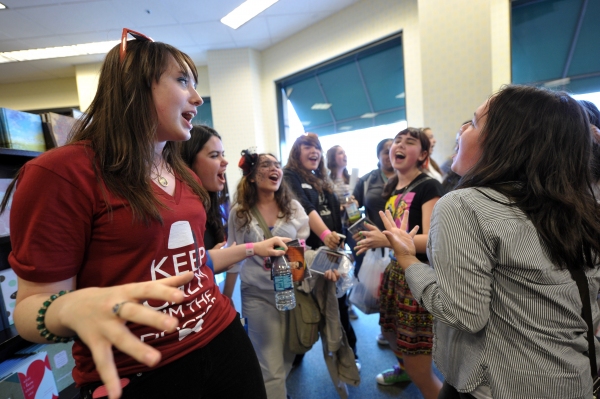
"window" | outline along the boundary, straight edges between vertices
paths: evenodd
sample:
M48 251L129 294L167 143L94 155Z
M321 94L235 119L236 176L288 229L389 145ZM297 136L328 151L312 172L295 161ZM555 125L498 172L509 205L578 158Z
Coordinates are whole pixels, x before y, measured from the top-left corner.
M578 94L600 91L600 40L600 1L594 0L513 0L511 21L512 29L512 73L513 83L522 84L529 84L564 90Z
M197 114L192 120L192 124L197 125L201 124L214 128L213 124L211 102L210 97L206 97L202 99L204 100L203 104L199 107L197 107Z
M406 126L406 118L404 72L401 34L397 34L276 82L279 100L280 137L282 160L285 164L289 152L289 148L297 137L305 132L313 132L320 136L324 151L328 150L329 137L347 151L349 163L348 170L361 159L361 155L352 156L350 147L355 147L360 151L369 153L373 151L373 160L367 161L373 167L361 167L360 173L365 173L374 168L376 164L375 148L379 140L388 137L393 137L399 130L399 126ZM366 133L361 135L362 129L369 129ZM389 128L377 129L382 126ZM360 141L355 140L360 136Z

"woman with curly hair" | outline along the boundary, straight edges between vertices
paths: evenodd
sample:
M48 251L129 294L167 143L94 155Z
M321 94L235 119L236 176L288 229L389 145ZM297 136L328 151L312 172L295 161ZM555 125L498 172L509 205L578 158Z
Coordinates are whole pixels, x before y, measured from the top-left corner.
M283 172L279 162L272 154L253 154L244 149L239 165L244 175L239 183L235 197L235 203L230 212L228 227L228 243L254 243L264 240L264 233L255 215L259 213L273 235L295 239L306 239L309 234L309 219L300 203L294 199L283 179ZM286 312L281 312L276 308L271 271L265 267L263 257L252 256L232 268L227 273L241 273L241 282L242 313L248 320L248 333L257 354L262 371L268 398L286 399L285 381L295 356L290 350L286 340L287 332ZM334 279L331 274L328 279Z

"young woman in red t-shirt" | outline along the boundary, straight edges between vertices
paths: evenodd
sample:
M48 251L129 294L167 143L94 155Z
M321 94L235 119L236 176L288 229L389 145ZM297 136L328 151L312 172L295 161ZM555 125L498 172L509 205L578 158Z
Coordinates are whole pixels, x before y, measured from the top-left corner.
M266 398L259 365L251 344L229 302L214 284L213 271L253 255L266 256L284 254L272 248L285 245L281 238L214 251L205 250L203 240L209 198L200 181L180 158L177 142L190 139L191 121L202 101L196 90L197 72L189 56L166 44L157 42L139 33L124 29L121 43L108 53L100 74L98 91L86 115L75 128L67 145L50 151L27 163L17 177L11 215L12 251L8 260L18 276L19 289L14 316L15 324L22 337L33 342L66 341L76 336L73 352L76 363L73 375L83 398L196 397L208 398L229 397ZM127 42L129 33L135 39Z

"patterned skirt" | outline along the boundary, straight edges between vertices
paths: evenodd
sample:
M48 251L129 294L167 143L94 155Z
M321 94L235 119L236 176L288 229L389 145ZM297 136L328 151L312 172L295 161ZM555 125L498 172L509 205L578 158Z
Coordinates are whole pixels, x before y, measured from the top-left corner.
M431 355L433 343L433 316L414 299L406 280L404 272L397 262L392 260L385 270L380 290L380 319L379 323L383 331L395 333L396 337L397 350L408 355L426 354Z

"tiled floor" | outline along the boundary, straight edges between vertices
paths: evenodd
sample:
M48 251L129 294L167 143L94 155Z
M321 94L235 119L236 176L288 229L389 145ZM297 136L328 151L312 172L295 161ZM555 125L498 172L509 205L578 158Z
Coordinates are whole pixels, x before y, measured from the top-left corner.
M357 310L358 319L352 321L358 339L357 347L362 366L361 375L361 384L357 387L348 387L349 398L366 399L398 398L405 399L422 399L421 394L413 383L398 384L393 386L381 386L377 384L375 379L376 375L385 369L392 367L395 363L395 358L389 347L378 345L375 338L379 332L378 315L364 315ZM320 340L306 355L301 365L291 371L287 381L288 393L293 399L338 399L339 397L329 377L323 357Z
M395 364L395 357L388 346L377 345L376 336L381 332L378 324L379 314L366 315L355 309L360 318L351 321L357 337L357 351L362 364L361 377L361 384L357 387L348 386L349 398L360 399L382 399L386 398L407 399L422 399L422 396L414 384L410 383L399 384L391 386L379 386L375 379L377 374ZM313 347L305 356L301 364L292 370L287 381L288 393L292 399L340 399L330 379L323 357L320 340ZM239 292L239 280L234 293L234 302L237 310L241 310L241 300Z

